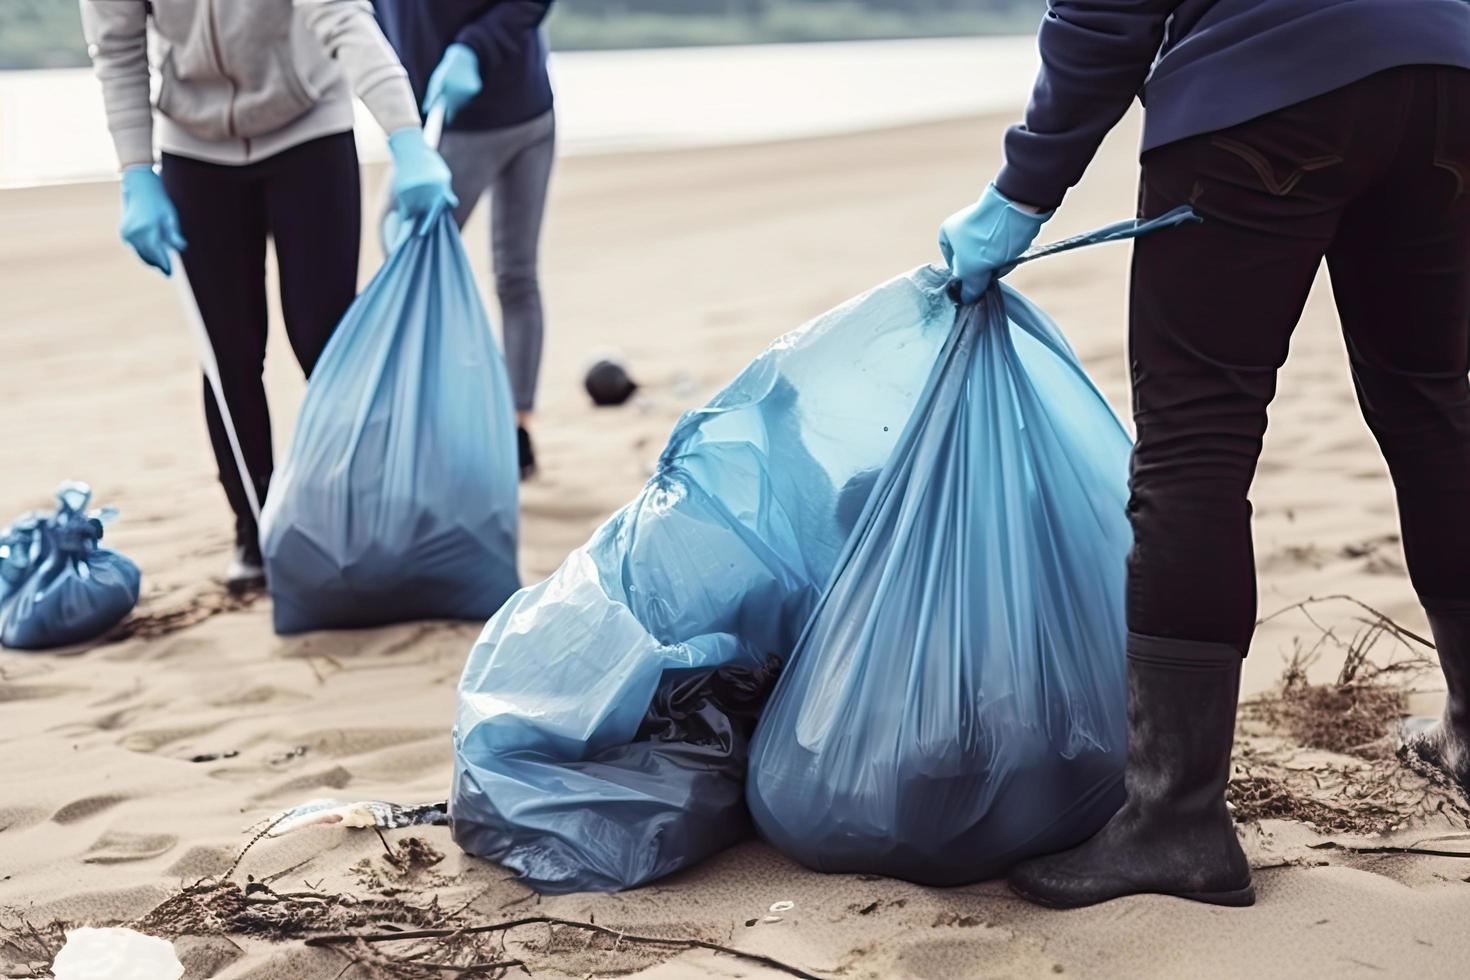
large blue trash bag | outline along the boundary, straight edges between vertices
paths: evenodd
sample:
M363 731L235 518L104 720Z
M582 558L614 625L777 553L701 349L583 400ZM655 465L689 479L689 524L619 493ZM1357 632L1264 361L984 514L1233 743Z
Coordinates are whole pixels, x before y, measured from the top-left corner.
M749 762L747 800L761 834L786 854L817 870L886 874L936 886L993 878L1026 857L1067 847L1094 834L1122 802L1126 739L1124 568L1131 537L1126 511L1129 437L1053 323L1018 292L996 283L977 304L961 307L925 393L877 483L839 565L758 725ZM1184 210L1152 224L1126 223L1043 251L1129 236L1191 218Z
M705 407L681 418L649 484L546 581L517 593L486 626L462 674L454 736L456 764L450 804L455 838L462 848L512 868L531 886L547 892L634 887L689 865L745 837L752 829L743 798L749 737L771 682L798 640L926 387L956 320L944 273L925 267L889 282L777 341ZM1127 236L1131 222L1087 239Z
M453 220L446 214L423 236L410 236L392 254L345 315L313 372L286 460L275 476L262 515L261 540L278 633L358 627L423 618L485 619L517 589L518 469L508 377Z
M39 650L85 642L100 637L127 616L138 602L141 577L138 567L126 557L100 545L104 523L116 514L111 509L87 512L92 490L83 483L65 483L57 493L59 504L55 517L39 519L28 514L0 536L0 645L15 649Z
M463 672L454 738L456 766L451 802L455 838L466 850L514 868L528 884L545 891L627 888L660 877L737 841L752 832L743 799L746 742L782 657L790 652L922 388L954 318L940 271L926 268L887 283L777 341L706 406L681 418L643 493L609 520L548 579L519 593L488 623Z

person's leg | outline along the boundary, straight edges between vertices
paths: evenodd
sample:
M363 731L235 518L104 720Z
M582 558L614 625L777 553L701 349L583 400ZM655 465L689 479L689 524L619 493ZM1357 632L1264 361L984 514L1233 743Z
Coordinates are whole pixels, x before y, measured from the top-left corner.
M1328 258L1362 411L1388 463L1398 498L1404 548L1411 578L1429 616L1450 693L1442 724L1412 724L1407 748L1447 771L1470 793L1470 527L1465 508L1470 497L1470 233L1470 71L1425 67L1414 70L1414 96L1408 115L1409 134L1396 160L1377 185L1350 208Z
M266 223L263 194L250 168L222 166L164 154L161 179L179 212L182 233L188 244L181 258L218 361L223 390L259 500L264 498L272 467L271 428L262 378L268 325L265 285ZM205 416L221 482L236 518L237 544L246 563L258 565L258 531L213 392L204 384Z
M269 228L276 252L284 321L293 350L304 373L310 375L336 326L355 298L361 228L361 210L358 162L352 134L346 133L320 138L285 151L262 163Z
M538 273L540 235L555 152L555 125L552 111L506 134L515 140L505 164L492 184L491 199L492 216L491 241L506 360L518 422L518 455L523 479L536 471L535 453L529 432L543 348L544 324Z
M492 225L491 238L497 293L501 310L505 352L517 412L525 417L533 410L543 345L544 325L538 270L540 237L555 149L554 118L550 112L528 124L518 138L522 141L496 177L491 190Z
M1128 761L1125 775L1126 803L1094 838L1071 851L1023 863L1010 876L1014 890L1043 904L1069 908L1142 892L1171 894L1219 904L1244 905L1254 900L1248 867L1225 804L1241 664L1254 630L1256 599L1248 498L1280 365L1343 206L1366 182L1372 163L1352 145L1355 118L1386 109L1377 87L1350 88L1237 127L1162 148L1145 156L1141 208L1146 217L1192 203L1204 222L1139 240L1134 248L1130 337L1137 437L1132 470L1130 512L1136 541L1128 565Z
M452 173L452 190L459 202L454 211L455 223L462 228L494 181L504 162L502 150L495 131L448 131L442 135L439 151Z

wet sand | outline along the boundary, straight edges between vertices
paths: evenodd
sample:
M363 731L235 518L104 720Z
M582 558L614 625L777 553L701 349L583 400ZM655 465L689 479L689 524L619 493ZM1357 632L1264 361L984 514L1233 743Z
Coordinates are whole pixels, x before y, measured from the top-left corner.
M218 584L230 540L227 510L211 471L190 348L170 285L139 266L116 240L115 184L0 192L1 359L7 391L0 415L0 516L43 505L62 478L87 479L123 516L108 537L144 568L144 594L129 638L62 656L0 653L0 963L21 975L19 942L45 943L48 922L132 921L199 879L227 871L248 839L243 829L277 809L320 796L424 802L447 792L455 679L478 625L433 623L287 638L272 635L267 601L232 603ZM558 171L543 251L550 335L538 428L543 474L525 489L522 568L528 580L544 575L642 484L678 412L701 402L773 337L873 284L933 257L937 221L976 193L996 165L1002 119L982 119L751 147L567 159ZM649 935L697 938L768 955L823 977L1461 976L1469 953L1470 861L1417 854L1369 854L1309 847L1335 837L1292 820L1268 819L1243 829L1258 871L1259 905L1235 912L1146 897L1062 915L1025 906L995 883L938 891L885 880L812 875L754 842L656 886L625 895L533 899L502 870L462 855L441 827L390 832L390 844L415 836L446 856L432 867L393 868L376 834L319 827L255 845L231 877L271 879L274 889L440 902L481 923L532 913L579 919ZM1254 499L1263 614L1317 595L1351 594L1414 630L1424 626L1405 575L1388 475L1358 414L1325 279L1314 293L1285 371ZM1058 320L1115 406L1126 412L1126 247L1107 247L1035 264L1012 279ZM536 976L777 977L778 970L703 950L607 941L539 924L513 932L507 948ZM310 979L372 975L337 951L239 934L179 940L193 977ZM1136 125L1123 126L1046 234L1059 237L1132 213ZM1354 775L1364 765L1308 748L1274 715L1248 724L1246 763L1278 775L1294 766ZM1295 612L1263 626L1246 667L1249 693L1272 691L1294 649L1317 642L1318 628ZM577 385L582 369L601 348L621 348L644 389L637 405L594 411ZM277 323L268 375L281 451L303 388ZM1414 818L1428 790L1412 782L1386 806L1403 810L1400 845L1460 831L1453 814ZM1352 633L1356 608L1328 602L1313 612L1322 624ZM476 266L489 283L484 213L465 232ZM1320 683L1337 676L1343 654L1329 645L1308 673ZM1413 677L1415 707L1434 709L1436 676ZM777 923L763 920L776 901L796 903ZM364 280L378 258L364 246ZM239 753L197 764L196 754Z

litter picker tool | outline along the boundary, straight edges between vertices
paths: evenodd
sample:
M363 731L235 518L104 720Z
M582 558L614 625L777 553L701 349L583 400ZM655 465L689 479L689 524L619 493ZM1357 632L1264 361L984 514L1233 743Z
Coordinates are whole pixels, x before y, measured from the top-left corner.
M254 482L249 471L227 401L224 394L216 355L179 254L174 253L175 281L187 323L196 343L201 366L207 379L226 431L231 448L251 510L258 524L260 519L261 509Z

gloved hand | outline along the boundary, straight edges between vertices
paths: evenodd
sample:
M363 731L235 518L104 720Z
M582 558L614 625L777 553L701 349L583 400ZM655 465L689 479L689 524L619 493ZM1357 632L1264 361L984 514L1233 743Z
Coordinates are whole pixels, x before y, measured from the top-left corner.
M180 231L178 215L166 192L160 177L148 163L126 167L122 175L122 216L119 230L121 237L145 263L158 269L166 276L171 275L171 252L185 249L186 243Z
M451 121L460 108L480 92L482 87L477 55L469 45L454 42L446 50L429 78L423 108L424 115L428 116L437 103L442 103L445 109L445 123Z
M976 203L951 215L941 226L939 237L940 248L952 274L961 281L961 302L968 303L976 302L988 287L995 272L1013 264L1035 239L1042 225L1054 212L1035 214L1023 210L1004 196L991 184Z
M414 228L416 234L425 234L435 219L442 213L457 206L458 200L451 190L451 172L439 154L427 144L419 127L399 129L389 136L389 144L394 166L392 189L397 209L404 222Z

